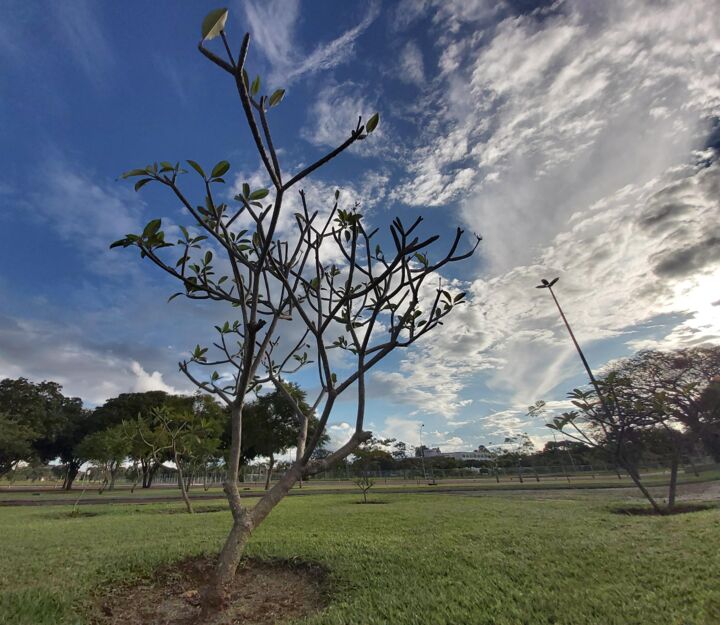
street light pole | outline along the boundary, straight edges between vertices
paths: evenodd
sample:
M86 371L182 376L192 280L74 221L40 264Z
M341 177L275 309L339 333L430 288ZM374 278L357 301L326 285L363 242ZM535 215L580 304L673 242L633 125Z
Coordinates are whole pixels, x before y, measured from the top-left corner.
M559 276L550 281L542 279L540 284L535 287L539 289L547 289L550 293L554 301L567 330L578 353L591 382L594 387L607 418L611 420L611 413L601 392L598 383L576 338L566 317L552 288L558 282Z
M424 460L424 447L422 441L422 431L424 427L424 422L422 425L421 423L420 434L420 452L421 462L423 473L424 479L427 483L427 478Z

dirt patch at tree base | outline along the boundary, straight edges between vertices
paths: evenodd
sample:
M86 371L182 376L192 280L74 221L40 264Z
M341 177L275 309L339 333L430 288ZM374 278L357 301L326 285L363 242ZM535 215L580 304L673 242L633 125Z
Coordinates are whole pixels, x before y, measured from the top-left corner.
M619 507L611 509L611 513L634 516L665 516L689 513L708 510L717 507L713 504L678 504L671 510L663 510L660 514L650 506L644 507L630 506L632 507Z
M209 579L215 562L214 558L200 557L170 565L159 571L154 580L115 589L99 599L91 622L95 625L268 625L309 615L322 609L327 604L326 569L312 563L247 559L240 566L229 594L228 607L213 620L200 619L200 592Z

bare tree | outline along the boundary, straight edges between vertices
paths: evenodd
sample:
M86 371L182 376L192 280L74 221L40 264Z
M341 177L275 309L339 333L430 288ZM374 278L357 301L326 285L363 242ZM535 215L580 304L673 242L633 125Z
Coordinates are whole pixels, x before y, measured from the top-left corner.
M300 479L328 469L372 436L364 429L366 373L397 348L407 347L439 326L465 295L442 287L439 277L433 287L429 280L447 265L470 257L481 238L461 252L463 232L459 227L447 250L437 255L432 248L439 236L420 237L421 217L408 226L396 218L390 227L389 246L381 247L376 230L368 231L357 208L340 209L338 190L331 208L324 218L299 188L301 210L293 215L294 232L284 237L279 226L287 195L308 176L374 131L380 118L376 113L364 123L361 116L340 145L296 173L285 174L269 128L268 110L282 102L284 90L261 96L261 77L250 81L245 66L250 36L245 34L237 56L233 56L224 31L227 10L216 10L204 20L199 51L232 79L256 150L271 186L254 190L246 182L232 204L225 203L219 190L231 165L225 160L207 172L194 160L187 163L202 180L204 202L198 207L179 186L180 175L187 173L180 165L163 162L127 172L124 177L137 177L136 190L152 182L168 190L193 219L192 228L180 227L184 237L173 244L166 240L159 218L149 222L141 234L131 234L112 245L139 248L140 254L178 281L186 298L231 304L240 318L218 326L213 358L206 347L197 346L189 360L180 363L180 369L202 390L216 395L231 408L232 435L225 489L234 521L213 575L202 596L206 616L225 604L226 586L232 580L251 533ZM237 488L245 399L266 382L286 394L285 377L313 364L321 390L313 405L318 415L318 426L308 437L308 418L288 394L299 420L295 461L252 509L243 505ZM339 449L321 460L311 460L339 396L353 387L357 396L354 434ZM219 36L223 45L223 57L207 49L205 41ZM333 348L350 358L353 366L341 368L332 356ZM200 367L210 367L209 376L199 372Z
M361 503L368 504L367 495L368 491L373 487L375 483L374 479L371 478L367 469L363 469L360 475L354 479L354 484L362 491L363 497L363 502Z

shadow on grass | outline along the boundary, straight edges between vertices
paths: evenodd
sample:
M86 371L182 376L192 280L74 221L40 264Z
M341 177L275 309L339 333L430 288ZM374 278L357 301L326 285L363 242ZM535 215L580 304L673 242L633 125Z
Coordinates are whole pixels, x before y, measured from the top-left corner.
M663 509L660 514L650 506L644 507L637 506L619 507L615 507L609 510L614 514L633 516L668 516L703 511L717 508L717 504L705 503L698 503L696 504L681 504L677 505L671 510Z

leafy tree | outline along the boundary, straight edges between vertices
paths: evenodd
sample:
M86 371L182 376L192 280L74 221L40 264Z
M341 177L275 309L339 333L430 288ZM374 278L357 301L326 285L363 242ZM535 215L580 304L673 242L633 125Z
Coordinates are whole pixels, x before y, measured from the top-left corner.
M625 470L656 512L661 515L664 510L643 484L639 469L639 461L647 450L648 433L657 426L657 415L653 412L646 412L643 405L637 401L630 390L630 381L615 372L611 372L596 381L596 385L588 389L575 389L568 394L573 404L578 409L563 413L560 417L555 417L547 426L569 438L606 452L610 461ZM670 508L673 504L676 473L674 469L670 486ZM599 399L598 388L603 397L603 402Z
M720 462L720 379L714 378L711 382L702 392L698 400L696 417L687 419L685 423L699 438L708 452L712 455L716 462Z
M645 413L654 416L655 422L665 430L671 443L677 443L672 453L678 458L682 452L683 441L678 424L690 431L701 441L708 451L720 458L720 450L717 445L720 438L720 346L690 348L672 351L644 351L615 365L612 370L628 382L623 391L625 396L632 396L638 407Z
M4 413L0 413L0 476L4 475L16 467L19 462L30 460L34 454L33 442L37 437L37 432L28 426L17 422Z
M65 465L65 479L63 487L69 490L80 466L82 460L74 456L73 451L77 443L87 430L89 412L83 409L81 399L64 397L61 385L47 380L36 384L24 378L0 380L0 410L6 422L6 433L0 441L16 436L16 440L1 447L2 464L9 467L20 461L29 461L35 458L44 462L59 458Z
M188 493L193 468L206 464L210 458L218 457L221 443L224 413L213 399L206 395L196 395L188 409L179 404L172 408L167 404L153 409L150 417L153 427L150 431L151 436L146 438L146 423L141 417L134 423L126 422L123 427L126 440L134 440L134 436L139 436L156 462L162 462L161 458L169 456L176 466L179 487L188 512L192 514L193 510ZM130 439L127 432L132 430L134 424L135 430Z
M216 570L202 595L205 617L222 606L249 536L299 479L322 472L350 454L372 435L364 429L366 373L397 348L407 347L439 326L465 295L444 287L436 280L438 271L473 254L480 238L466 251L459 251L463 233L459 228L446 253L432 249L439 236L419 237L420 218L408 225L395 218L388 239L380 240L376 230L368 231L358 208L341 208L339 190L327 217L310 207L316 200L299 191L301 210L289 216L285 199L302 180L377 129L378 113L350 128L348 138L336 148L295 173L284 172L270 131L269 114L284 99L284 89L264 96L260 76L251 81L245 66L250 38L246 33L237 56L233 56L224 31L227 9L212 11L203 21L200 53L230 76L237 91L253 144L270 184L268 188L243 184L233 203L223 202L225 178L232 165L223 159L209 169L192 160L187 164L201 182L200 202L193 201L181 183L188 171L178 164L164 161L126 172L123 177L136 179L135 190L157 186L166 189L192 219L192 224L178 226L183 236L175 242L168 241L160 219L152 219L140 233L131 233L111 246L137 249L143 257L177 280L181 289L176 295L233 305L239 316L216 327L218 335L212 349L198 344L180 368L198 387L221 398L231 410L232 434L225 487L234 523L220 554ZM296 461L252 509L244 506L237 488L246 398L262 384L270 383L286 394L285 377L314 362L321 392L311 406L319 409L318 428L309 436L309 419L287 392L299 422ZM358 393L354 433L344 445L322 461L311 461L338 397L351 387ZM332 348L345 353L352 367L335 365L329 354ZM208 49L206 42L220 36L225 58ZM283 236L280 223L292 223L293 235Z
M103 479L100 489L100 493L106 488L113 490L118 472L128 455L130 447L124 428L120 424L91 434L82 439L77 445L75 456L94 462L100 469Z
M409 457L408 451L408 447L406 443L402 441L397 441L394 445L393 451L391 453L395 460L403 460Z
M126 422L133 422L133 427L125 430L130 440L129 456L140 465L142 476L142 488L150 488L154 477L164 461L171 459L169 454L153 456L150 449L145 442L157 436L159 432L152 416L154 410L162 407L190 410L193 398L171 395L163 391L149 391L140 393L125 393L110 399L96 409L93 418L99 428L110 427Z

